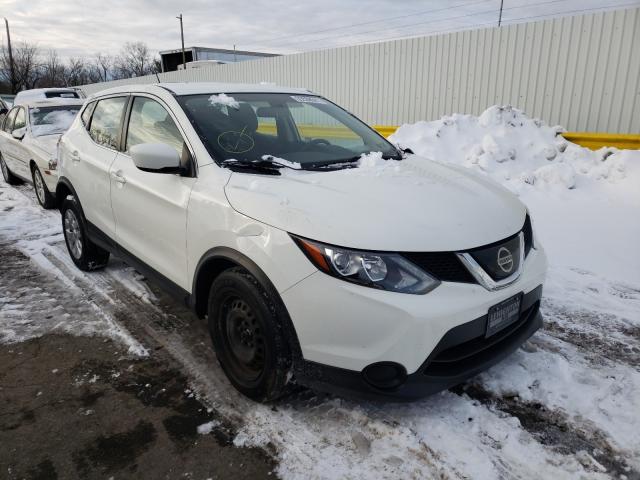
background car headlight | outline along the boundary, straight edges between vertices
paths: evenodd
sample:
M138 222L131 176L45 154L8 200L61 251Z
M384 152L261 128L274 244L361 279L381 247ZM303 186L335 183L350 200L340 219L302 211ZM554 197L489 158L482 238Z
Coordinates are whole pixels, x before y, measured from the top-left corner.
M302 250L316 267L328 274L347 281L365 286L397 292L415 294L425 294L438 286L440 282L400 255L392 253L382 253L348 249L297 237L292 237Z

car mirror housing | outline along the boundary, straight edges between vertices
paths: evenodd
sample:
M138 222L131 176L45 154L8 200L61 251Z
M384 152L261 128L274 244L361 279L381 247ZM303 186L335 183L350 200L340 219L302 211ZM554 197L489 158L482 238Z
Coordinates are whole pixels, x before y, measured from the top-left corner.
M131 147L130 152L131 156L136 167L144 171L160 173L178 173L181 171L180 160L178 153L173 147L163 143L143 143Z
M12 131L12 137L18 140L22 140L24 137L26 133L26 128L22 127L23 128L19 128Z

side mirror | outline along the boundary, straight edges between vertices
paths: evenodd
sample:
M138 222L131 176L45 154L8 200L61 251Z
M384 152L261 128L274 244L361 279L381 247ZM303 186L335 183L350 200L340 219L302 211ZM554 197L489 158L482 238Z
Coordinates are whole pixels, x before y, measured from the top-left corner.
M12 131L12 137L18 140L22 140L24 137L26 133L26 128L24 127L20 128L19 128Z
M6 115L4 114L8 113L8 108L4 107L0 107L0 115Z
M130 153L136 167L144 171L159 173L178 173L181 171L180 158L175 148L163 143L142 143L134 146L130 148Z

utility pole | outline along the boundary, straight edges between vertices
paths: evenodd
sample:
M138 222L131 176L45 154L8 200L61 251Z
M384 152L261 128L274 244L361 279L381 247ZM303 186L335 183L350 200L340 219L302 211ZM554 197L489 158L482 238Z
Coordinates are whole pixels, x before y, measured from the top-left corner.
M10 35L9 24L6 16L4 19L6 28L8 48L9 60L10 66L11 86L11 90L13 94L18 93L14 90L16 89L15 72L15 66L13 61L12 50Z
M501 25L501 22L503 10L503 4L504 0L501 0L500 5L499 18L498 23L498 27L502 26Z
M234 55L234 62L237 62L236 51L236 46L234 43L233 47Z
M181 13L180 15L176 17L180 22L181 39L182 49L183 69L186 69L186 58L184 44L183 23L183 17Z

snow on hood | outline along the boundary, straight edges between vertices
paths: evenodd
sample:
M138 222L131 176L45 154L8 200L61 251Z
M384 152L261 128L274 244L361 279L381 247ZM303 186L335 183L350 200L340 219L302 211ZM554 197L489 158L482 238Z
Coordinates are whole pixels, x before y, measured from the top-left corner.
M514 191L518 192L530 186L545 189L573 189L600 180L615 182L626 177L625 157L630 154L613 148L603 148L595 152L567 141L559 134L565 130L559 126L550 127L540 120L530 118L520 110L509 106L492 106L477 117L472 115L454 114L435 121L403 125L390 137L391 141L412 149L415 153L440 161L453 163L487 175Z
M515 196L491 180L457 167L440 164L413 155L403 161L383 160L379 152L362 157L359 168L325 172L298 171L283 169L281 176L268 176L234 173L227 184L226 193L231 205L241 213L291 233L332 244L354 248L388 251L431 251L462 250L494 242L517 232L524 225L525 207Z

